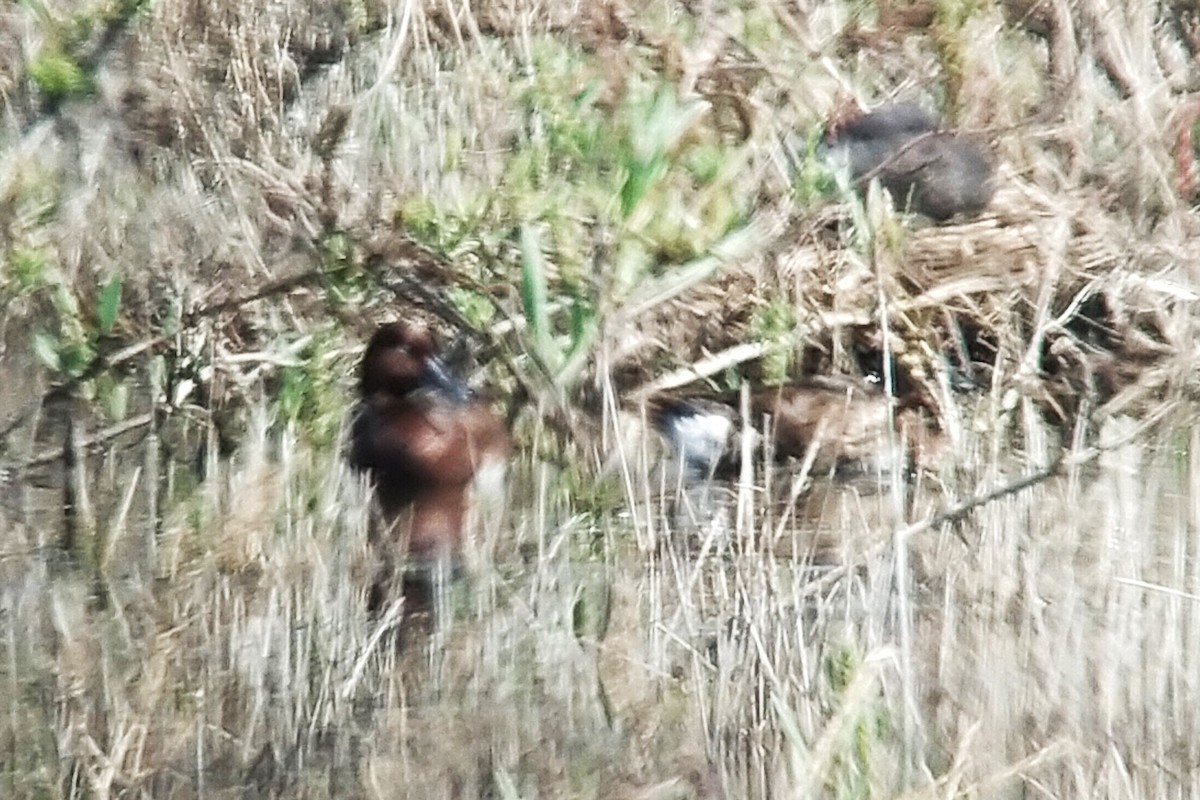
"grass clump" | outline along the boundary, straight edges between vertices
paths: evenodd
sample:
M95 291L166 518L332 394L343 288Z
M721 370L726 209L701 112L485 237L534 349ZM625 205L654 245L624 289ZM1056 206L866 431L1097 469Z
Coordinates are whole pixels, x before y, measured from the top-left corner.
M325 449L334 444L344 421L346 401L345 391L336 369L330 367L337 363L329 333L318 332L301 348L291 348L295 354L294 362L283 367L279 373L279 384L276 400L281 421L306 432L315 448Z

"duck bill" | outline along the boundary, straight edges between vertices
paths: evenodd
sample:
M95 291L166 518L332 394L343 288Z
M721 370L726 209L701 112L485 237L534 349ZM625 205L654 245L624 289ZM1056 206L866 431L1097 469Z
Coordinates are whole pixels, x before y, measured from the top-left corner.
M440 358L430 356L425 362L421 378L424 385L460 403L464 403L472 399L472 393L468 385L454 374Z

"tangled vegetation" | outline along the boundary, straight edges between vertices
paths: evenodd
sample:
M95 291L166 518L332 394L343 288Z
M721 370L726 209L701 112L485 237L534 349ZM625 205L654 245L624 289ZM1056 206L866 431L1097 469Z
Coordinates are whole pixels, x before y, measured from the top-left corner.
M29 0L0 9L0 354L0 685L0 794L9 797L602 797L1164 797L1196 794L1200 571L1195 348L1200 277L1200 11L1184 0L1119 5L1105 0L859 0L626 5L616 0L451 3ZM438 326L462 370L504 410L517 444L505 513L480 525L477 565L430 642L397 650L367 607L366 493L342 454L360 347L380 321L417 316ZM669 392L721 393L830 373L900 382L951 445L943 465L872 487L838 485L800 465L745 462L740 478L698 497L672 485L641 403ZM876 191L854 194L816 156L827 119L896 98L939 110L946 124L987 141L999 164L996 195L985 214L938 225L895 211Z

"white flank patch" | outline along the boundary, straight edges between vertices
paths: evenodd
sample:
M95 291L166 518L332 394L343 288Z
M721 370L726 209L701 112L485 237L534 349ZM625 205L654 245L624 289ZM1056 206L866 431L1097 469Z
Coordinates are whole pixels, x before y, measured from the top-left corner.
M697 411L696 413L673 416L670 427L672 443L675 449L688 464L709 468L724 454L733 428L732 420L723 415Z
M473 481L473 487L479 498L484 502L497 502L504 497L507 466L505 459L489 458L480 463L476 469Z

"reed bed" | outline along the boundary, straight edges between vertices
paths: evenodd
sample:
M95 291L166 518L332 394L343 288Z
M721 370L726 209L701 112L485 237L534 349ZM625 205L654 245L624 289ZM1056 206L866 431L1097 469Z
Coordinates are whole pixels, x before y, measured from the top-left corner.
M733 8L659 1L636 11L619 2L335 3L316 11L291 2L161 3L16 5L1 12L0 299L0 795L17 798L278 798L1197 797L1200 589L1195 299L1200 272L1195 181L1197 14L1187 3L752 3ZM458 366L505 411L516 441L505 507L485 509L471 529L470 568L429 637L397 641L398 606L369 616L368 489L345 465L344 442L360 346L377 322L409 315L434 322ZM737 477L684 486L645 414L644 402L663 393L725 393L802 376L871 372L863 353L900 377L948 447L920 471L843 483L798 464L746 458ZM914 99L988 142L999 163L997 198L980 217L934 226L897 212L878 193L850 194L813 157L824 121L848 103Z

